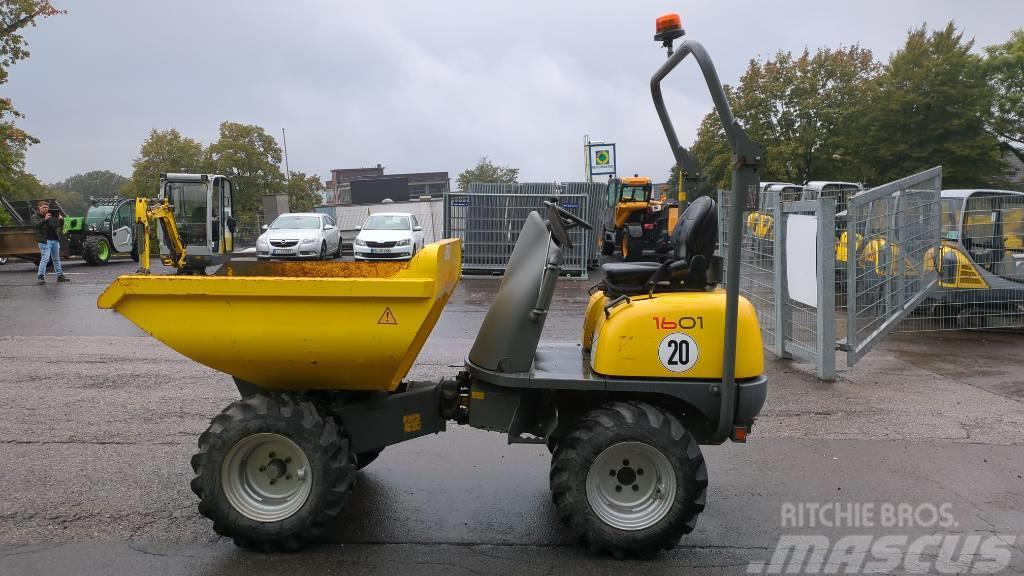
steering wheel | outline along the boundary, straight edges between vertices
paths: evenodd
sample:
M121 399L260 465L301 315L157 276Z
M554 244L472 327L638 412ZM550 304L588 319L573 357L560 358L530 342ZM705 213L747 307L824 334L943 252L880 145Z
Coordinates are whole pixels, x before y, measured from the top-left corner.
M563 209L553 202L545 201L544 204L548 207L549 215L548 221L553 235L559 244L569 249L573 247L567 232L567 230L578 226L588 230L593 230L592 226L585 221ZM569 221L568 226L564 223L563 218Z

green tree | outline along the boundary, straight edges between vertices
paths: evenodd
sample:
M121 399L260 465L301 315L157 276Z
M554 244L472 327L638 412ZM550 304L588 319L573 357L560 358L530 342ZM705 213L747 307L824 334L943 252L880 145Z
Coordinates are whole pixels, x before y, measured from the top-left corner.
M110 197L118 195L121 189L128 181L126 177L108 170L96 170L81 174L77 174L68 178L61 182L50 185L51 190L55 188L76 192L85 198L96 197Z
M985 65L994 98L991 115L988 126L990 132L1000 139L1003 150L1015 155L1024 163L1024 28L1013 31L1009 40L1003 44L987 47Z
M8 69L16 63L29 57L28 45L21 33L24 28L36 25L37 20L63 13L48 0L0 0L0 86L8 81ZM12 101L8 98L0 98L0 186L11 186L24 171L25 154L29 146L39 141L15 125L15 120L24 116L14 108Z
M160 173L185 172L199 173L207 171L209 162L205 148L200 142L183 136L175 129L161 131L153 129L140 148L140 155L133 161L133 173L130 181L122 184L121 193L128 197L155 197L158 191Z
M275 139L258 126L224 121L220 126L220 133L218 141L209 147L210 158L215 171L231 178L235 187L234 200L236 208L242 212L257 212L261 207L262 195L280 193L285 190L285 179L279 167L282 161L282 151Z
M44 185L32 174L24 172L18 172L0 184L0 195L9 200L26 200L48 198L52 196ZM0 209L0 225L10 225L14 223L5 210ZM60 202L64 205L64 201L58 198ZM64 210L70 210L66 205Z
M854 160L856 155L847 148L859 97L864 86L877 76L880 66L873 60L871 51L855 46L837 49L819 48L813 55L806 49L798 58L787 52L778 52L774 58L765 61L751 60L736 89L726 87L734 113L743 124L749 137L764 146L765 154L761 164L762 180L784 180L798 183L817 178L838 179L853 179L864 170ZM711 111L702 121L693 150L711 190L730 186L732 153L716 111Z
M460 191L468 192L470 183L502 183L513 184L518 181L519 169L497 165L491 162L487 156L483 156L479 161L475 167L466 170L460 173L458 177L458 183Z
M1005 179L1006 166L1001 158L998 139L985 128L991 118L992 90L988 83L981 57L972 53L973 41L968 41L950 22L944 29L928 33L924 26L909 32L905 46L891 57L883 73L864 92L864 103L858 116L860 125L850 134L856 143L855 152L873 176L875 182L885 182L937 165L943 165L943 186L948 187L974 187L1000 185Z
M853 157L845 147L862 87L877 75L880 67L873 59L871 51L855 46L840 49L819 48L812 57L807 49L795 60L789 53L781 53L763 64L752 61L743 77L734 111L744 122L749 135L764 146L766 151L762 169L763 179L797 182L818 179L851 179L857 167L836 158L837 155Z
M47 194L56 198L69 214L78 215L83 214L87 211L89 199L93 197L109 197L119 195L128 178L107 170L98 170L76 175L68 178L61 182L47 185Z
M286 185L286 189L289 199L289 209L294 212L311 212L315 206L320 205L323 201L324 184L317 175L308 176L301 171L292 171Z
M711 190L725 189L730 186L732 166L732 152L717 112L713 111L705 115L698 129L697 138L691 150L699 169L703 175L702 182ZM727 94L733 92L726 86Z

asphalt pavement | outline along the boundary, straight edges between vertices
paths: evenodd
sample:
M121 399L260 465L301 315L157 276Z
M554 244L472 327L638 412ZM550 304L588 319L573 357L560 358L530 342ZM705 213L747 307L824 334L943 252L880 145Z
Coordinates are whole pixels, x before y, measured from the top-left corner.
M318 574L594 574L763 573L785 537L822 536L833 546L846 537L945 538L960 546L956 570L980 572L991 550L1008 554L1004 574L1024 571L1024 359L1021 335L988 333L898 334L833 383L817 382L809 365L769 361L769 400L749 443L704 448L710 476L707 509L679 547L650 561L617 561L581 548L556 518L547 485L549 455L543 446L508 445L504 436L453 425L448 432L390 447L358 476L355 495L325 542L297 554L258 554L240 550L216 535L196 510L188 461L209 419L238 395L228 377L177 355L113 312L95 309L96 296L115 276L135 270L130 260L98 268L68 262L71 284L37 286L31 266L16 263L0 266L0 464L0 574L256 574L288 572ZM452 376L458 369L498 285L497 279L463 279L409 376L418 380ZM793 524L791 510L826 504L881 511L887 505L909 507L909 521L898 526L849 518L835 526ZM591 281L562 280L544 336L547 341L574 341ZM950 566L942 545L934 543L920 549L914 564L906 550L889 572L947 573ZM941 525L928 516L942 507L953 522ZM847 569L831 553L822 571ZM966 548L972 535L990 547Z

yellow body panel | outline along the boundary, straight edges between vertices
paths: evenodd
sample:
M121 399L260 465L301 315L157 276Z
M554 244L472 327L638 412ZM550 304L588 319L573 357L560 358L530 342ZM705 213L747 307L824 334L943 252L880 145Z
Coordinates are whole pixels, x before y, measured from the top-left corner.
M591 297L584 325L583 348L590 350L592 370L597 373L609 376L702 379L717 380L722 378L722 359L724 355L725 290L710 292L686 292L656 293L651 299L645 296L635 297L612 308L607 317L603 311L608 299L600 292ZM736 365L736 378L750 378L764 374L764 359L760 329L754 308L747 299L740 297ZM696 348L689 351L696 357L692 366L684 371L671 371L662 360L661 351L668 336L681 333L692 339ZM592 338L587 332L592 323Z
M634 212L647 209L649 202L618 202L615 207L615 228L618 229L624 226L629 216Z
M99 296L98 307L114 309L171 348L200 363L267 389L394 390L406 375L459 280L461 261L459 240L446 240L425 246L410 262L276 262L258 265L261 275L237 276L162 276L128 275L119 277Z
M835 249L837 262L846 263L847 261L848 243L848 232L843 230L836 244ZM860 253L863 243L863 235L858 232L855 236L855 251Z
M956 243L948 242L943 242L938 258L934 257L935 248L929 249L926 253L924 263L924 270L929 271L935 270L935 263L939 262L940 266L944 266L944 257L951 253L955 254L957 261L956 270L950 275L944 270L939 270L939 284L942 288L961 289L989 289L988 285L967 255L962 252Z
M651 184L650 178L646 177L621 177L620 180L622 184L629 186L645 186Z

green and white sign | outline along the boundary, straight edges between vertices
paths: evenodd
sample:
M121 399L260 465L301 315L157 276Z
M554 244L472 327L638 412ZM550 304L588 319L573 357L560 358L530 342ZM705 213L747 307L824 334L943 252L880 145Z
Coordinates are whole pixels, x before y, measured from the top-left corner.
M616 172L615 163L615 144L611 143L603 143L599 144L590 144L588 148L590 175L614 175Z

